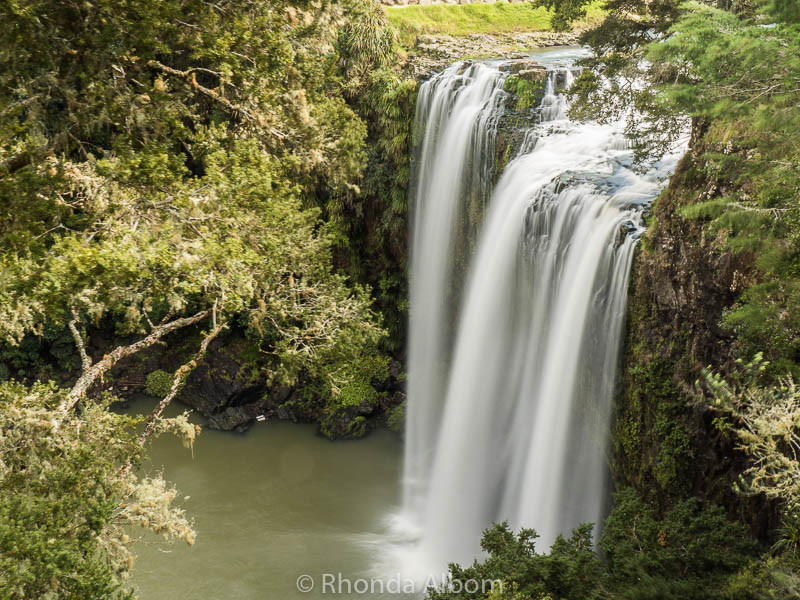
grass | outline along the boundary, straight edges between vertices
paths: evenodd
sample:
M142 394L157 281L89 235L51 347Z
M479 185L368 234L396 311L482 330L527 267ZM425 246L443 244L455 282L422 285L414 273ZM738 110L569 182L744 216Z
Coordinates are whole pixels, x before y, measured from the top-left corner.
M432 5L417 5L402 7L386 7L387 18L392 26L397 30L402 45L412 45L416 36L422 34L446 34L454 36L463 36L475 33L494 34L541 31L551 31L550 13L547 9L529 2L516 4L511 4L502 1L494 4ZM604 17L604 12L600 7L603 0L596 0L589 7L585 18L576 23L576 27L585 27L598 23Z

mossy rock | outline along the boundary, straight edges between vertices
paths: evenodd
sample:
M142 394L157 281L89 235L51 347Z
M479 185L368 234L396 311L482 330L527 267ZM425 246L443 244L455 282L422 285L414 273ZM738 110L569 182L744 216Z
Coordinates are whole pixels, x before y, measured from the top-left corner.
M539 106L545 94L546 80L546 71L537 69L529 69L509 76L504 83L504 90L511 95L514 101L514 108L516 111L523 112L535 107Z
M157 369L149 374L146 379L145 390L146 394L150 396L161 398L165 397L169 392L173 383L173 376L165 371L160 369Z
M406 410L406 400L395 406L389 410L387 420L387 427L392 431L399 434L403 433L405 428Z

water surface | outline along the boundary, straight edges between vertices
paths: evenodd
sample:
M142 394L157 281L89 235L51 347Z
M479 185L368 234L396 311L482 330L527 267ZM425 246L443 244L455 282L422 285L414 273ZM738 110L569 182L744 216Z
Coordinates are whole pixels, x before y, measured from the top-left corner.
M176 485L181 497L190 496L179 504L194 518L198 541L190 548L180 541L171 547L152 542L156 536L147 537L140 546L131 581L143 600L243 600L318 597L324 573L342 574L344 578L368 577L375 546L381 544L384 515L398 504L401 443L393 433L378 430L362 440L333 442L316 435L314 426L269 422L258 424L245 434L204 430L194 446L194 457L175 437L165 436L154 442L145 471L163 470L166 479ZM313 592L302 594L295 589L298 576L311 574L317 586ZM153 402L139 399L130 409L139 413L149 409Z

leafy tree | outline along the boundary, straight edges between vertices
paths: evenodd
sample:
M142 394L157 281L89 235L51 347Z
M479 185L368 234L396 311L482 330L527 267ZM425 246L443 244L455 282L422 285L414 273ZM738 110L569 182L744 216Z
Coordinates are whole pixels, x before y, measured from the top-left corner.
M778 504L782 513L782 522L775 532L776 540L772 548L774 553L796 563L800 546L800 425L800 392L790 375L774 383L767 383L765 375L768 364L758 353L747 365L739 361L739 369L726 379L709 368L705 369L698 383L703 395L710 398L717 413L716 425L723 433L732 433L738 442L738 449L748 457L748 465L734 486L738 493L748 495L761 495Z
M213 319L243 321L263 352L266 379L291 383L305 370L313 377L330 377L344 364L372 351L381 333L366 290L349 284L331 268L332 233L306 198L321 189L344 190L363 168L364 126L342 98L333 46L345 10L339 5L280 2L174 2L13 3L0 9L4 23L0 46L27 50L1 53L3 86L0 92L0 190L4 215L0 227L3 250L0 271L0 335L14 344L50 325L63 327L74 318L77 324L112 319L118 336L143 336L149 346L177 329Z
M604 576L601 564L594 551L592 540L592 524L586 524L576 529L569 538L559 537L554 543L549 554L537 553L535 544L538 534L532 529L523 529L515 535L506 522L485 530L481 544L483 550L489 553L489 557L482 563L476 562L468 567L450 564L451 584L440 590L429 590L427 597L431 600L447 600L459 598L484 598L485 592L481 586L473 592L467 582L500 581L503 586L495 585L495 592L502 592L501 598L517 597L543 599L547 597L586 599L598 598Z
M694 498L679 502L661 518L630 489L619 491L615 498L615 506L607 520L599 544L603 552L609 574L622 598L722 598L721 591L726 581L757 556L758 547L740 524L730 521L721 507L703 507Z
M58 411L68 392L51 384L38 383L28 387L12 382L0 383L0 516L0 599L41 598L128 598L132 595L120 587L133 562L132 546L140 526L171 539L182 539L192 545L195 533L182 510L171 505L177 494L160 476L141 477L125 465L138 462L145 448L136 429L137 420L108 411L110 399L86 404L79 413ZM175 431L189 444L194 441L195 428L183 417L159 420L157 431Z
M389 26L383 7L374 2L356 3L349 7L350 23L341 30L337 43L340 56L340 67L346 82L344 90L350 104L368 125L367 140L367 163L358 187L329 195L323 208L332 225L339 232L337 253L354 277L372 286L376 299L376 306L381 312L390 335L382 343L392 353L400 353L405 346L405 330L407 318L407 209L410 168L411 136L418 82L405 76L400 70L403 58L397 43L395 31Z
M333 407L336 390L361 390L361 361L376 360L376 345L383 334L366 288L352 284L332 266L335 229L323 222L316 198L353 190L365 164L365 124L346 103L337 44L348 15L359 3L264 0L71 1L35 0L0 5L0 250L0 357L23 369L35 359L31 338L58 340L65 348L63 366L80 369L73 385L2 383L0 396L0 598L109 598L127 595L118 585L131 563L129 526L137 524L192 541L191 527L180 512L168 507L175 494L161 479L139 479L134 470L150 436L166 430L176 431L191 443L197 431L184 419L164 419L161 415L216 336L231 326L243 327L257 349L267 383L310 381ZM160 403L136 432L136 421L107 412L111 398L90 399L99 382L122 359L174 339L189 328L202 334L194 356L158 383ZM112 330L118 345L96 353L90 335L97 326ZM368 49L351 44L346 59L356 65Z
M723 431L731 431L739 441L739 447L750 459L750 465L744 472L737 488L742 493L763 494L768 498L778 500L783 506L796 510L800 505L800 391L790 376L772 385L764 385L760 379L768 366L760 354L749 363L741 366L741 371L728 380L708 369L703 370L702 386L712 398L713 405L720 415L716 423Z

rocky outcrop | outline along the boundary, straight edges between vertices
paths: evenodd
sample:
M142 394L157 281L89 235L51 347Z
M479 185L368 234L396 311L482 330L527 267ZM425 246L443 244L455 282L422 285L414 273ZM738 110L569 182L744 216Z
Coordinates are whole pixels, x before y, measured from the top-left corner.
M736 450L736 439L714 426L714 414L696 397L694 384L702 368L710 364L723 371L733 360L733 335L720 327L721 316L741 292L739 283L753 270L753 256L722 250L707 233L702 220L681 218L679 209L698 200L710 185L695 152L689 152L681 161L669 185L654 204L647 231L638 248L631 280L627 334L621 370L621 387L615 407L616 418L612 436L612 469L616 486L631 486L655 505L666 509L679 499L690 496L727 507L731 516L749 524L754 535L764 535L774 523L775 509L760 499L735 494L733 485L744 468L746 457Z
M556 33L552 32L524 32L492 35L486 34L477 34L455 37L447 35L421 35L417 37L416 43L409 53L403 68L409 77L417 79L424 79L457 61L468 59L525 59L530 57L532 51L537 49L557 46L574 45L578 43L579 32Z
M308 389L315 389L302 379L295 387L267 385L259 352L242 332L233 331L214 340L204 357L189 375L176 401L192 408L207 419L207 428L228 431L245 431L262 416L297 422L321 424L321 432L329 438L359 437L369 430L386 423L390 412L404 401L402 366L394 360L385 380L373 380L370 384L374 391L371 401L344 407L332 413L324 398L315 397ZM158 370L171 373L191 359L200 340L198 332L183 332L167 345L118 363L104 388L123 398L144 393L148 374ZM92 339L102 340L101 334Z
M509 161L517 156L525 143L531 127L541 119L540 106L545 95L548 77L552 80L554 92L563 91L567 86L566 69L550 71L531 57L503 62L499 68L508 73L504 87L509 96L505 103L503 112L499 119L495 143L494 176L498 178Z

